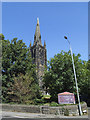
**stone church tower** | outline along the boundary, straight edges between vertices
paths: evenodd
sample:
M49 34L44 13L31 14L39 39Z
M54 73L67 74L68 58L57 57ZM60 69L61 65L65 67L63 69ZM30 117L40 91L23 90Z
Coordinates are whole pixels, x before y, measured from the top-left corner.
M36 64L36 71L38 79L39 85L41 90L43 90L42 85L43 85L42 78L44 74L45 66L47 66L47 60L46 49L46 45L44 40L44 45L42 45L41 40L40 28L39 23L39 18L37 18L37 22L36 29L34 37L34 42L32 47L30 42L30 49L33 60L33 63Z

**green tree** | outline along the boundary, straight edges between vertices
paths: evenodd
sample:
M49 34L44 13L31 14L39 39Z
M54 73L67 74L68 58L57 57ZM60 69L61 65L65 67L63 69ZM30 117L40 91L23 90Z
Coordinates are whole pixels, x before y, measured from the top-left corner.
M11 102L19 103L26 104L34 104L34 100L39 96L39 87L37 82L32 76L32 71L28 73L27 72L24 76L22 73L20 74L16 77L14 77L14 83L12 84L11 82L11 88L10 86L8 93L10 103Z
M88 62L84 62L84 68L82 69L83 73L83 79L80 85L81 87L81 92L83 96L83 98L88 104L90 107L90 61L86 61Z
M49 92L52 97L52 100L57 101L57 94L63 92L67 91L69 92L73 92L76 96L76 86L74 77L73 68L71 56L70 52L71 51L67 52L62 51L61 53L54 56L55 57L50 59L52 60L50 60L48 65L48 69L45 73L44 80L44 86L45 86L47 91ZM82 81L86 81L86 74L84 68L85 70L84 66L85 68L84 64L84 61L83 61L79 59L80 55L79 53L76 57L75 54L73 54L74 58L75 66L77 77L79 89L79 93L82 94L81 92L82 92L81 88L83 88L82 85Z
M89 107L90 105L90 60L88 60L87 65L87 71L88 81L88 85L87 94L88 94L87 101Z
M3 88L2 87L2 71L1 73L2 69L2 39L4 39L3 33L2 35L0 32L0 88ZM2 90L0 89L0 97L2 94ZM0 103L1 101L1 96L0 98Z
M11 78L9 74L8 70L10 67L10 60L9 62L10 58L10 52L11 52L10 48L10 44L9 40L5 40L3 39L1 40L2 44L2 93L3 97L2 95L2 101L5 101L7 96L7 89L9 85L10 78Z
M33 78L33 79L37 80L35 69L35 65L33 63L32 65L32 60L31 55L29 49L25 44L22 40L17 40L17 38L13 38L15 39L11 40L11 42L8 40L6 40L2 39L2 101L5 102L10 102L8 91L10 92L9 89L11 86L11 82L13 85L14 81L14 77L18 77L19 74L27 75L25 74L30 72L31 70L32 72L32 74L31 74Z

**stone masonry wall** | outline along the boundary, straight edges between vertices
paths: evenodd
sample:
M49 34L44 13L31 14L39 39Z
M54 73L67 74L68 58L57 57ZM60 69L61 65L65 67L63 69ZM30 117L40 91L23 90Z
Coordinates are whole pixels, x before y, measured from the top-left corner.
M2 111L11 111L15 112L13 111L19 112L23 112L34 113L49 114L60 115L64 115L66 109L67 110L69 111L69 115L79 115L78 106L79 105L73 105L61 106L57 107L43 106L29 105L17 105L3 104L1 105L0 103L0 108L2 105ZM87 106L85 102L84 104L81 105L82 109L82 111L85 110L87 110Z

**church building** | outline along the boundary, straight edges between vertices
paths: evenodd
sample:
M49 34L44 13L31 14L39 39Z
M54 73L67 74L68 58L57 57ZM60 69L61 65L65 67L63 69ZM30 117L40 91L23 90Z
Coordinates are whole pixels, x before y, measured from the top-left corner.
M36 71L38 79L38 81L41 91L43 88L42 89L43 84L42 79L44 74L45 66L47 66L47 59L46 44L44 40L44 45L42 45L41 38L40 27L39 22L39 18L37 18L37 22L36 29L34 37L34 42L32 46L30 41L30 47L31 55L33 59L33 62L36 66Z

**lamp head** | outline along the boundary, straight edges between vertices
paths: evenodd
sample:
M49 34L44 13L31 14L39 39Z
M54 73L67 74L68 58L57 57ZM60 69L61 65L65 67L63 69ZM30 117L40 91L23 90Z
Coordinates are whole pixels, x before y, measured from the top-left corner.
M64 36L65 39L68 39L66 38L68 37Z

